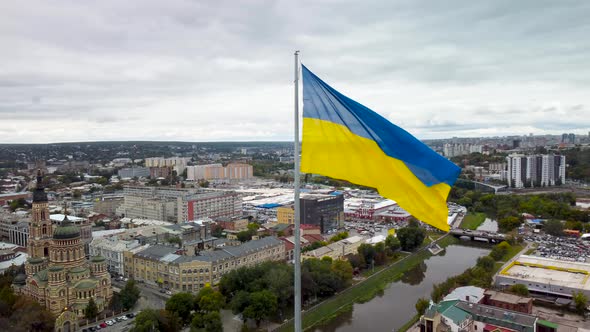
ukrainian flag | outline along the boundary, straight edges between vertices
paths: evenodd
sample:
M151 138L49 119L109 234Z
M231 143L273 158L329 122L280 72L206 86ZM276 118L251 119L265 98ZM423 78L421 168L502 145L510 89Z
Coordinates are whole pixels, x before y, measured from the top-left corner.
M318 174L348 181L357 184L376 188L382 196L394 200L403 208L415 217L428 224L445 231L450 230L447 222L448 210L446 202L450 189L460 173L460 168L434 151L404 130L398 127L370 109L343 95L324 82L303 65L302 67L303 89L303 130L301 164L301 172Z

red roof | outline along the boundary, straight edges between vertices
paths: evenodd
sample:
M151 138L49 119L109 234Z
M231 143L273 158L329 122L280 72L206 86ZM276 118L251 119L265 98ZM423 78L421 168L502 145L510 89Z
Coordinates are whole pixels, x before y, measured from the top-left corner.
M318 234L305 234L307 235L303 235L302 237L311 243L318 242L318 241L322 241L324 240L323 236L322 236Z
M516 332L516 330L509 329L501 327L496 326L491 324L486 324L483 330L485 331L494 332L498 331L499 332Z
M307 224L300 224L300 229L320 229L320 226L319 225Z

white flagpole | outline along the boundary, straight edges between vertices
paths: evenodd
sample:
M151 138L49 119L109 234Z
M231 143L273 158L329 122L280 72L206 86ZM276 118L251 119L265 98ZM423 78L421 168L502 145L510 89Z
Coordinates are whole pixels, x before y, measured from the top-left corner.
M299 76L300 70L299 55L299 51L295 51L295 57L294 104L294 192L294 236L295 240L294 253L294 322L295 332L302 332L301 309L301 266L300 229L300 161L299 122Z

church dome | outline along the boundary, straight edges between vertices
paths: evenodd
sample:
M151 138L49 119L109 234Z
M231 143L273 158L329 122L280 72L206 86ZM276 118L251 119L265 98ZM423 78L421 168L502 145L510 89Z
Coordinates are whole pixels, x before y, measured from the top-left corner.
M104 257L99 255L100 256L94 256L91 258L91 262L96 263L102 262L106 260L105 259Z
M69 221L66 215L60 226L55 229L53 236L54 239L73 239L79 237L80 237L80 228Z
M13 281L13 284L18 285L25 285L26 283L26 275L21 273L16 276Z
M72 225L63 225L58 227L57 227L54 232L53 238L56 239L73 239L79 237L80 237L80 231L78 226Z

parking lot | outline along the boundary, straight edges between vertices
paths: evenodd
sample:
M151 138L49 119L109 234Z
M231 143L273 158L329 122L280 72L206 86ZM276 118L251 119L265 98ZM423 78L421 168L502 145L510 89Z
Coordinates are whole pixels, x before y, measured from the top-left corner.
M112 318L100 321L90 325L82 327L81 331L86 332L102 330L116 332L124 332L130 330L133 324L133 321L137 313L129 313L125 315L121 315Z
M535 252L531 255L567 261L590 262L590 242L572 237L558 237L545 234L536 234L532 235L526 235L525 240L537 245Z

